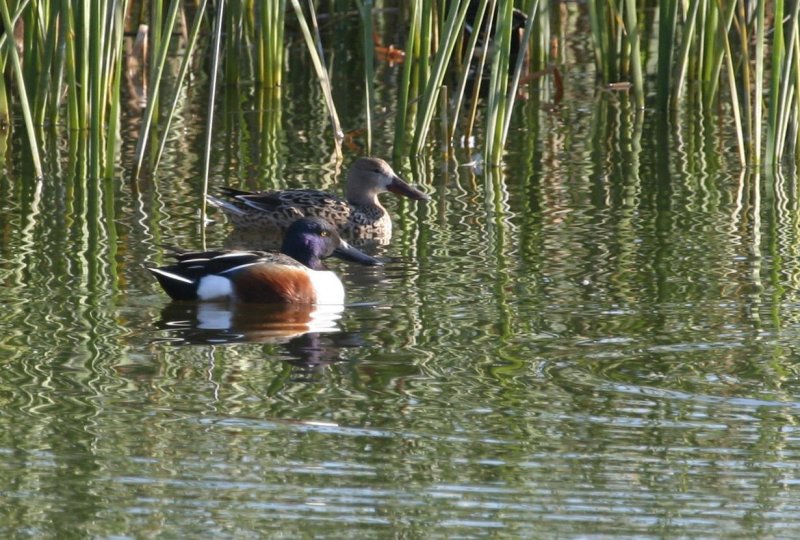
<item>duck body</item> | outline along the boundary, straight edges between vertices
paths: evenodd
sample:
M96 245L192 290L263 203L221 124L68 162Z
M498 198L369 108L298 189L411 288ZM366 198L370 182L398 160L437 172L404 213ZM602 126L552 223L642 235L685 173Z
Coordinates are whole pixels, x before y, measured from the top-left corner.
M209 202L223 211L236 229L243 230L283 230L296 219L303 217L320 217L333 224L342 235L352 239L390 239L392 231L391 217L378 200L378 194L388 191L416 200L425 200L429 197L401 179L384 160L376 158L359 158L348 171L345 199L324 191L309 189L296 189L253 193L226 187L222 191L227 200L209 196Z
M292 304L343 304L345 296L344 287L338 277L324 266L322 259L333 256L366 265L379 265L379 261L357 250L341 240L333 226L320 218L304 218L294 222L287 231L280 253L259 251L213 251L178 253L175 264L148 270L153 273L162 287L173 300L186 301L223 301Z

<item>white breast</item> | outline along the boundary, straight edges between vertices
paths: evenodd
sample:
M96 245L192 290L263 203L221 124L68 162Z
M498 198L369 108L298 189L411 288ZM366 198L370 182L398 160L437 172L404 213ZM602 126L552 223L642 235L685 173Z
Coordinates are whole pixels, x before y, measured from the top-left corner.
M328 304L343 304L345 297L344 287L338 277L332 271L311 271L309 274L316 293L316 303L321 305Z

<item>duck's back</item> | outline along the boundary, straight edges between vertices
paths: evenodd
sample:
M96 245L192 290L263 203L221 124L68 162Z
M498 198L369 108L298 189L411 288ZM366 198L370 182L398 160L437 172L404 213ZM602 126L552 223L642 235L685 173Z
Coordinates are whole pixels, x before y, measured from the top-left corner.
M318 217L324 219L332 224L341 231L346 229L353 213L353 208L343 199L331 193L309 189L294 189L268 193L265 197L256 196L256 203L261 208L268 211L282 211L288 213L295 211L306 217Z
M162 286L174 300L210 300L230 298L245 302L274 303L315 303L317 296L312 276L315 272L288 255L271 252L229 252L212 251L175 254L177 262L172 265L149 270L154 273Z
M231 222L238 228L266 228L285 229L295 220L304 217L319 217L328 221L340 230L345 232L350 221L352 209L344 199L330 193L309 189L297 189L252 193L225 188L224 192L235 199L234 203L221 207L228 215Z

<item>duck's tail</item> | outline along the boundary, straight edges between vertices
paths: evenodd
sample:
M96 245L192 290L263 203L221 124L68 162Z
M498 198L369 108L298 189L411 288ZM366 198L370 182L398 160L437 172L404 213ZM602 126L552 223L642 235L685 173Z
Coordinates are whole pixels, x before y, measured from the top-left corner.
M246 215L246 212L240 207L235 204L218 198L211 195L207 195L206 199L209 204L220 209L225 213L230 215L241 216Z

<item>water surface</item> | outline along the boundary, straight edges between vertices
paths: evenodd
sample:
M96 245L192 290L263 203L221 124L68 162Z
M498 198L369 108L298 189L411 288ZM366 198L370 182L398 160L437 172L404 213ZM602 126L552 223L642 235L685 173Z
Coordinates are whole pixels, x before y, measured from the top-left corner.
M332 263L348 289L348 306L336 314L293 313L291 324L274 325L274 310L220 310L171 304L142 265L166 261L166 246L223 247L230 231L220 214L206 227L200 218L203 100L187 103L183 123L157 176L133 182L127 172L137 124L131 124L117 180L97 183L66 166L38 181L9 166L0 179L0 359L0 532L7 537L251 537L276 536L573 537L795 537L800 531L798 400L798 205L794 170L775 175L739 170L733 142L712 126L667 128L655 112L637 116L622 95L593 96L593 80L577 69L567 79L565 100L555 109L534 95L520 104L504 168L470 167L478 151L460 147L449 161L436 150L396 168L433 197L421 204L385 197L396 224L392 244L371 249L387 263L379 269ZM319 96L306 75L290 76L276 135L252 130L263 117L248 91L219 109L226 119L213 153L213 187L232 185L251 188L319 186L340 192L346 166L364 150L347 147L343 163L333 159ZM361 119L361 101L338 96L353 126ZM376 154L390 156L390 125L376 139ZM392 84L400 68L381 66L381 81Z

